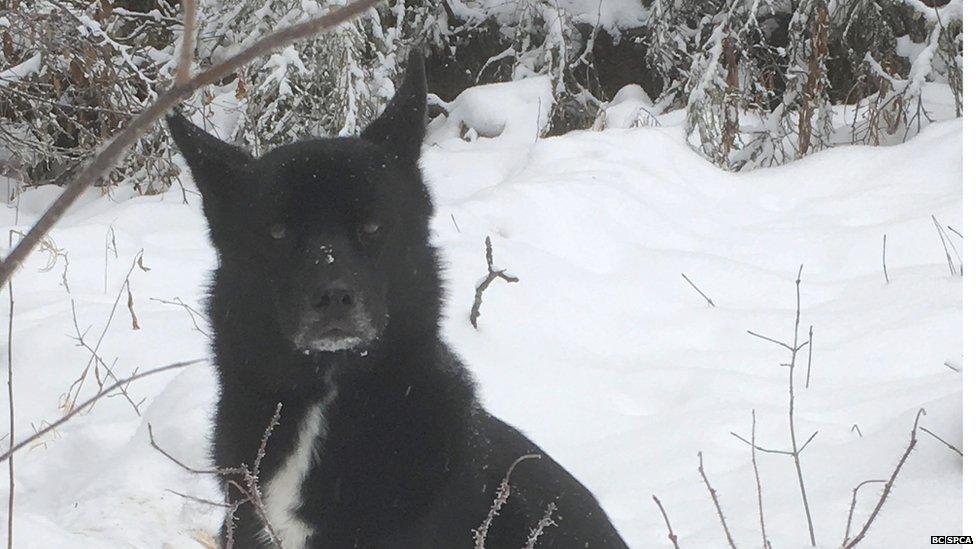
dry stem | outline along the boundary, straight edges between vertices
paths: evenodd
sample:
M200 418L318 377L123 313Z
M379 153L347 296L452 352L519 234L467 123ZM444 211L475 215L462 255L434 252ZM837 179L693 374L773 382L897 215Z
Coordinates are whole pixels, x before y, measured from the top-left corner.
M519 281L518 277L507 275L504 269L500 270L495 269L493 263L493 254L490 236L487 236L485 240L488 274L476 288L474 300L470 314L469 319L473 327L477 329L477 320L480 315L480 309L484 293L494 279L500 278L510 283L516 283Z
M737 549L730 532L723 512L717 497L717 493L708 480L703 467L703 459L702 452L698 451L699 462L699 466L698 470L702 478L705 483L714 504L729 545L733 549Z
M714 302L700 289L682 272L681 275L700 295L706 300L708 305L713 308L716 306Z
M671 542L674 548L675 549L680 549L678 542L678 536L674 532L672 528L667 514L664 508L662 503L656 495L652 495L652 498L659 508L664 519L666 526L668 530L668 538Z
M510 495L510 477L516 466L527 459L541 459L541 455L537 454L526 454L515 460L510 466L497 491L491 507L482 523L475 532L474 541L474 549L485 549L486 538L492 522L499 514L502 508Z

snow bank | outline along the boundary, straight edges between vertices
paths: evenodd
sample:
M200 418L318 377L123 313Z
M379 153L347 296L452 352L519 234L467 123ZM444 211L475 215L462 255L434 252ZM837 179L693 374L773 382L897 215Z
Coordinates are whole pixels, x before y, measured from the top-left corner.
M440 104L448 113L438 117L432 122L428 132L427 143L439 143L453 139L462 138L470 141L480 138L496 138L503 142L531 143L545 131L554 101L551 82L547 76L537 76L511 82L488 84L469 88L460 93L454 101Z
M760 546L750 449L728 433L749 434L751 411L756 410L759 443L778 448L787 444L784 349L747 335L747 329L780 339L792 338L796 269L803 264L801 333L814 326L811 387L797 390L797 426L801 437L820 432L802 456L818 542L829 547L842 539L850 491L859 481L888 476L908 441L908 431L918 407L925 407L924 425L956 445L962 438L960 375L942 364L961 364L961 279L950 276L930 214L952 227L961 226L961 121L935 123L907 144L884 148L839 147L778 168L731 175L710 165L685 146L681 126L584 132L501 147L497 139L451 140L425 150L424 165L438 210L431 226L443 255L448 289L443 327L448 340L472 368L488 408L524 430L594 490L634 549L670 546L651 494L660 496L684 547L720 547L725 539L696 468L699 449L740 546ZM59 414L58 397L78 377L89 355L73 341L72 298L81 331L100 332L135 253L143 249L148 272L137 268L129 279L140 330L133 330L125 303L121 304L98 351L120 374L208 354L205 322L196 330L188 310L158 301L178 297L197 310L214 261L198 199L188 180L187 205L178 187L160 197L89 198L53 231L53 240L69 254L69 295L62 283L63 261L45 273L46 254L35 252L15 278L14 359L18 439ZM179 497L167 489L209 499L220 497L212 481L186 473L148 447L149 422L162 446L189 465L205 464L215 382L207 365L134 383L129 390L134 400L146 399L140 418L123 398L105 400L38 446L17 456L16 539L20 548L128 546L194 548L219 525L220 510ZM932 533L960 532L962 464L958 457L924 434L865 543L872 547L921 547ZM782 456L760 454L766 519L775 548L805 547L807 542L792 463ZM477 331L467 321L475 285L484 274L484 235L492 235L496 266L520 277L519 284L493 285L486 294ZM879 489L862 489L854 525L864 522ZM686 273L718 306L712 309L680 276ZM14 225L13 205L0 209L0 227ZM888 285L882 272L881 244L887 234ZM38 214L20 211L21 231Z

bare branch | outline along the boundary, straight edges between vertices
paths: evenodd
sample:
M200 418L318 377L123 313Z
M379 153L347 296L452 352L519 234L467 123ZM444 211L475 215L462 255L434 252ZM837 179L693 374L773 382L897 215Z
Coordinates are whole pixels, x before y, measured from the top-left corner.
M758 512L763 542L763 549L771 549L771 545L768 538L765 521L762 493L762 489L756 454L755 436L756 432L756 420L755 411L753 408L752 412L751 439L750 437L751 454L751 459L753 467L757 490Z
M682 272L681 275L700 295L706 300L708 305L713 308L716 306L714 302L700 289Z
M8 279L7 285L9 300L7 348L7 372L9 427L8 453L12 455L15 439L15 414L12 359L13 353L13 339L14 297L12 283L12 279ZM13 549L13 523L15 491L14 461L12 457L8 462L8 497L7 520L7 549ZM12 246L14 232L12 230L8 235L8 246Z
M730 532L723 512L718 500L716 490L713 488L708 480L703 467L703 459L702 452L698 451L699 462L699 466L698 470L708 490L719 517L729 545L731 549L737 549Z
M809 343L808 354L808 360L806 374L805 384L805 388L809 388L810 384L810 378L812 362L813 344L813 328L812 324L809 328L808 338L807 342Z
M956 453L961 457L963 457L963 452L956 447L923 426L920 426L919 429L928 434L945 445L950 449Z
M114 136L58 197L31 228L25 237L0 264L0 284L4 284L44 237L81 195L89 187L102 177L116 162L122 153L144 134L168 111L199 88L216 81L253 60L284 46L332 28L363 13L374 5L379 0L356 0L347 5L301 23L281 29L265 36L235 55L197 74L184 83L175 85L159 95L149 107L131 120L127 126Z
M886 246L887 236L888 235L884 234L883 239L883 251L882 255L883 269L886 285L890 283L886 262Z
M193 360L178 362L134 374L109 386L67 413L56 421L48 425L31 436L10 447L7 452L0 454L0 462L7 460L16 452L64 424L82 410L88 407L98 400L106 396L120 387L138 379L206 361L205 357Z
M843 549L849 549L855 546L862 541L876 518L887 499L890 493L892 487L901 469L909 456L914 449L917 443L917 437L918 423L921 416L925 414L924 408L918 411L911 431L909 444L897 464L890 477L885 483L882 493L877 503L869 517L859 532L851 539L843 545Z
M477 330L477 320L480 315L480 309L484 293L495 278L500 278L510 283L516 283L520 281L517 277L506 274L505 270L495 270L493 263L493 254L490 236L487 236L485 240L486 252L486 259L488 271L488 275L482 280L476 288L474 300L470 314L469 319L473 327Z
M183 33L180 44L178 64L176 69L175 80L175 85L184 85L190 80L190 72L194 56L194 46L196 30L196 0L182 0L183 8Z
M852 498L847 519L845 530L845 536L842 543L842 547L846 545L850 538L850 531L853 514L856 506L857 496L859 489L868 484L875 483L883 483L886 481L882 480L870 480L864 481L857 485L853 491Z
M680 549L678 542L678 537L674 532L672 528L667 514L664 509L663 505L656 495L652 495L652 498L659 508L664 519L666 526L668 530L668 538L671 542L674 548L675 549Z

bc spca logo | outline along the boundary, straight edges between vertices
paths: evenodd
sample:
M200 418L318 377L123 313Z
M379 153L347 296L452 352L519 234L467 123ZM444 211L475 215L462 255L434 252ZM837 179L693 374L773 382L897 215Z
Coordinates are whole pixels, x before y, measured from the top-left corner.
M940 545L947 544L966 544L973 545L973 540L972 536L931 536L931 540L930 543L934 545L936 544Z

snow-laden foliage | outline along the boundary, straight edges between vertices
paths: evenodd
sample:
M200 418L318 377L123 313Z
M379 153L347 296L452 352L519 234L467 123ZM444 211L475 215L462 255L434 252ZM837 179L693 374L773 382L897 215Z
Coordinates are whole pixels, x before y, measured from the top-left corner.
M386 0L365 16L332 32L284 49L199 92L183 108L195 110L196 121L257 153L301 137L356 134L388 100L408 49L419 46L428 52L430 91L448 105L471 86L541 77L548 79L554 101L541 128L546 135L605 125L613 97L628 84L639 84L652 103L648 116L685 108L687 143L715 164L731 171L782 164L837 143L892 144L912 137L934 117L921 92L923 82L936 82L951 90L956 117L962 113L962 0ZM65 1L10 2L0 8L0 171L28 185L66 182L103 142L150 102L172 79L174 49L183 34L176 0ZM249 44L267 32L344 4L346 0L202 0L196 54L197 65L206 66ZM160 125L139 141L104 183L134 182L140 192L157 192L176 180L168 137ZM214 119L215 109L224 112L233 107L230 117Z

